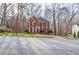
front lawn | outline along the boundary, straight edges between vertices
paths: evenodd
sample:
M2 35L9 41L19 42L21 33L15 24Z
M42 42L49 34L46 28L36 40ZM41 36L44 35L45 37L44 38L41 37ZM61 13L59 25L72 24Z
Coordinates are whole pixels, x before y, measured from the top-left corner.
M15 34L17 33L0 33L0 36L12 36L23 37L35 37L36 35L37 34L32 34L20 33Z
M40 34L31 34L23 33L19 33L15 34L17 33L13 33L3 32L5 33L0 33L0 36L10 36L23 37L30 37L34 38L32 37L36 38L34 37L41 38L52 38L54 37L50 35Z

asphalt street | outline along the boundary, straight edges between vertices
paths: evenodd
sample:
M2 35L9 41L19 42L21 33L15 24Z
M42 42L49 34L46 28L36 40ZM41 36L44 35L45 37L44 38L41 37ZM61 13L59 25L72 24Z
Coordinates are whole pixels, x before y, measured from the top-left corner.
M64 39L50 38L28 38L14 37L0 37L0 55L79 55L79 40L70 40L66 39L62 38Z

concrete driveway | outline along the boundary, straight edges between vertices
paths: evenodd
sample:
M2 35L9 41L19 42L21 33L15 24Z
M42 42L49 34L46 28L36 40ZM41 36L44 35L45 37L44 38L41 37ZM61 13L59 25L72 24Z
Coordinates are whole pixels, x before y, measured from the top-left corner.
M66 40L63 38L64 39L58 38L22 38L18 37L20 38L14 37L0 37L0 55L78 55L79 53L79 40Z

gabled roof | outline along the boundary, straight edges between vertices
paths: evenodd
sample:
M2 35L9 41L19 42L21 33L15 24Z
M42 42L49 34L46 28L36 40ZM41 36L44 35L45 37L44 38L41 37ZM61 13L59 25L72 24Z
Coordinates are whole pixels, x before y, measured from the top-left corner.
M38 17L32 16L31 15L30 19L34 20L32 19L37 20L44 23L48 23L49 21L42 17Z
M38 17L38 20L45 23L48 23L49 21L42 17Z
M29 19L29 20L38 21L38 20L35 16L31 16Z

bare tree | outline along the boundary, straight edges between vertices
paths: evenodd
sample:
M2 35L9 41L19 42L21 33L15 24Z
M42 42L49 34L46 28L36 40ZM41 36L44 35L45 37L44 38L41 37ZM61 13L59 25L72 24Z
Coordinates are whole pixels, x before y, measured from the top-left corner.
M57 13L58 11L58 7L59 9L60 4L59 4L53 3L55 4L51 4L51 8L49 9L48 9L51 14L53 18L52 17L53 21L54 31L54 35L56 35L56 21L59 14Z
M79 4L75 3L77 4L74 3L72 4L71 5L68 9L69 11L69 16L67 21L66 22L66 35L67 37L69 33L73 31L69 30L73 28L71 28L72 26L72 20L74 20L74 17L79 14Z

